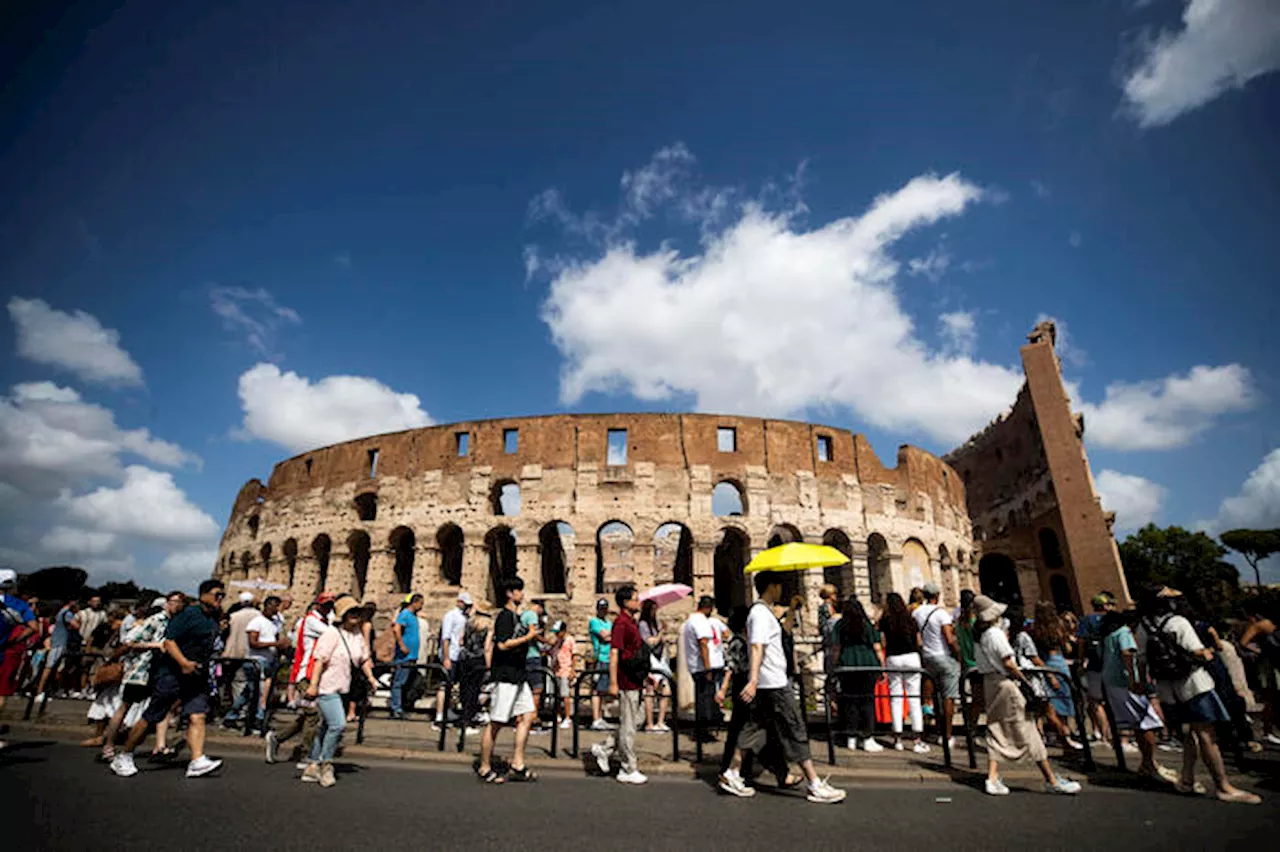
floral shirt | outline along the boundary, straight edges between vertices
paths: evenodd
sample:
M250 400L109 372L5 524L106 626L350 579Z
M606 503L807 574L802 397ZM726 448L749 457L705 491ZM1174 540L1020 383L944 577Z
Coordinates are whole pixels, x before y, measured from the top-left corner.
M750 665L749 650L745 636L738 634L733 634L725 647L725 657L726 665L734 675L744 675L749 673Z
M162 642L164 638L169 618L167 611L162 610L149 618L134 625L125 637L125 642L130 644ZM156 651L148 649L133 651L126 657L123 682L126 685L144 685L148 683L151 664Z

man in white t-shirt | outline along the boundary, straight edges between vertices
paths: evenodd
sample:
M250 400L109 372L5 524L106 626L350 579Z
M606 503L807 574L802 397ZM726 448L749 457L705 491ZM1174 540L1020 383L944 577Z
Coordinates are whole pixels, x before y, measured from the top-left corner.
M959 694L960 667L958 642L954 630L952 613L939 605L940 590L937 585L931 582L922 587L926 602L915 610L913 616L921 635L921 653L923 666L932 678L936 686L935 699L935 715L941 722L941 736L950 741L952 737L952 723ZM942 698L942 712L937 712L937 698Z
M739 748L727 770L719 778L719 788L727 793L744 798L755 795L755 789L746 785L740 771L744 752L759 754L767 744L775 746L788 764L799 763L808 782L808 801L816 803L837 803L845 799L846 793L831 786L817 775L811 756L806 724L787 675L787 663L782 641L782 628L772 609L782 597L783 579L780 573L765 571L757 574L754 580L759 599L751 608L748 616L747 631L750 659L748 683L734 699L750 704L750 715L740 734Z
M268 690L277 670L280 650L288 647L287 638L281 636L277 620L281 599L276 596L269 596L264 601L261 613L252 619L245 627L247 654L247 659L254 660L260 665L257 671L260 677L256 723L261 726L268 700ZM251 676L253 672L251 667L246 676Z
M724 660L722 636L719 625L711 616L715 602L712 596L702 596L698 602L697 609L690 615L681 629L681 652L695 687L695 737L705 742L712 742L716 739L707 728L718 723L719 710L715 700L717 686L723 678Z
M442 620L440 635L440 656L446 679L453 685L457 686L457 664L462 648L465 630L473 599L467 591L463 590L458 593L455 607L445 614ZM445 715L445 683L442 681L437 691L435 707L435 719L437 727L444 722Z

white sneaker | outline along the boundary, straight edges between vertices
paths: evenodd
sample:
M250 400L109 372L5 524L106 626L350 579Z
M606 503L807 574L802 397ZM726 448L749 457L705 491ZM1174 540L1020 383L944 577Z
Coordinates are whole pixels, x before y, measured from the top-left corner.
M1067 779L1061 776L1057 776L1054 784L1046 783L1045 788L1046 792L1070 795L1079 793L1082 787L1078 782Z
M858 746L858 741L856 737L849 737L847 740L846 745L849 750L857 750Z
M928 754L931 750L930 746L922 741L916 741L911 750L917 754Z
M1069 736L1065 738L1065 744L1066 748L1074 750L1080 750L1084 747L1079 741Z
M723 774L719 776L718 783L719 789L732 795L743 798L750 798L756 795L756 790L752 787L748 787L740 776L736 774L733 775Z
M560 729L571 729L573 725L572 720L568 718L564 718L559 724Z
M213 772L220 768L222 761L210 759L208 756L202 756L189 762L186 774L186 778L194 778L203 776Z
M610 730L609 724L602 719L597 719L590 725L590 730L595 731L606 731Z
M591 753L595 758L599 769L602 774L608 774L610 770L610 766L609 762L610 756L609 752L604 748L602 744L594 744L591 749Z
M1266 742L1275 745L1280 745L1280 737L1273 733L1268 733L1262 738Z
M278 744L278 738L274 731L269 730L265 737L265 761L268 765L277 763Z
M847 796L846 791L832 787L825 779L821 779L816 786L811 787L806 797L809 802L818 803L828 803L832 804L842 802Z
M311 764L309 760L304 759L299 761L295 765L295 770L306 770Z
M637 770L633 772L619 772L616 781L626 784L639 785L645 784L648 778Z
M1127 742L1122 745L1122 751L1126 754L1135 754L1140 752L1139 748L1135 743Z
M35 697L34 702L36 704L42 704L46 699L45 693L40 693Z
M304 764L304 769L300 779L303 783L318 783L321 778L321 767L319 763L312 763L308 762Z
M658 733L671 733L671 728L664 723L659 725L655 727L654 731Z
M984 789L986 794L994 796L1005 796L1009 795L1010 791L1003 781L999 778L995 781L988 779L984 781Z
M893 744L893 750L898 751L904 751L905 747L901 740L895 740Z
M881 752L885 750L884 747L873 738L868 738L862 741L862 745L861 747L864 752L873 753Z
M120 777L130 777L138 773L132 754L123 752L116 755L111 762L110 767L114 774Z

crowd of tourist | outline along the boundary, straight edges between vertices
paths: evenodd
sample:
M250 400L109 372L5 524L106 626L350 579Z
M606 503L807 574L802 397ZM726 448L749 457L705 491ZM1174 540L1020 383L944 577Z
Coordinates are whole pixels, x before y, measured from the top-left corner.
M188 778L211 774L222 764L204 753L206 718L220 700L223 726L263 731L267 762L279 762L283 746L296 738L299 779L328 788L337 782L333 766L345 730L385 690L389 717L403 720L424 694L421 663L438 663L434 726L458 725L481 738L477 775L487 785L538 780L524 753L530 736L551 726L572 727L578 682L590 692L591 728L609 735L590 749L600 771L627 785L645 784L636 752L637 732L667 733L676 663L683 665L693 686L694 737L707 745L724 736L717 786L735 797L752 797L757 765L785 788L804 784L808 801L834 804L846 796L815 773L804 712L796 700L796 638L804 630L801 598L784 601L781 574L755 574L757 601L720 619L714 597L699 597L683 624L663 626L660 606L628 585L599 600L580 643L564 620L549 620L542 601L526 601L522 581L511 578L498 590L504 605L492 612L461 591L435 632L424 618L422 595L407 595L383 632L373 629L375 608L350 596L324 592L297 614L289 597L242 592L228 608L223 583L207 579L194 600L177 591L128 608L108 608L98 596L50 608L18 594L13 573L0 571L0 706L22 686L42 702L46 694L89 699L93 734L84 741L122 778L136 774L135 752L155 732L154 760L173 757L172 731L184 719ZM936 743L954 747L953 723L965 688L968 727L987 754L986 793L1008 795L1000 767L1024 759L1039 767L1049 793L1076 794L1081 786L1050 765L1046 741L1075 752L1086 737L1140 755L1139 773L1184 793L1209 793L1194 777L1202 761L1220 801L1257 803L1259 797L1235 787L1225 773L1219 741L1253 752L1280 742L1274 729L1280 637L1261 607L1250 602L1234 632L1196 618L1183 594L1165 587L1142 588L1133 609L1121 612L1109 592L1096 595L1083 619L1041 601L1030 618L1019 608L965 590L956 609L941 606L939 588L928 583L906 597L891 592L874 611L824 585L817 623L826 696L835 710L835 730L850 750L931 752L926 722ZM514 730L511 760L494 761L494 746L507 726ZM1084 729L1077 722L1072 666L1081 668ZM279 704L295 711L271 728L269 711ZM1181 770L1160 765L1160 753L1182 755ZM559 695L544 724L539 712L550 694Z

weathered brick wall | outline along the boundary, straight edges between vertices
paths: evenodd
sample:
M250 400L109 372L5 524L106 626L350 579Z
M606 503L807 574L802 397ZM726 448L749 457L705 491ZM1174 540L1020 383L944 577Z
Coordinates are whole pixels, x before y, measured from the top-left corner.
M461 584L480 600L490 596L490 532L505 526L515 534L516 568L531 596L544 596L553 615L567 617L581 636L597 595L596 579L598 530L612 522L624 522L633 535L629 548L608 548L633 566L634 580L640 588L670 580L678 542L656 533L669 523L689 529L695 594L713 594L717 586L715 554L727 528L739 529L749 542L748 556L764 548L778 527L791 526L808 542L848 540L852 561L840 574L846 588L867 601L873 589L907 591L902 558L904 544L914 538L928 555L928 577L941 583L950 599L971 582L971 532L962 480L946 463L912 446L900 449L896 468L884 468L862 436L820 425L742 417L686 414L626 414L618 415L560 415L452 424L365 438L305 453L277 464L266 486L251 480L236 498L219 550L217 575L226 578L263 577L288 585L296 599L307 600L320 590L359 591L389 613L408 588L426 594L429 619L436 625L460 588L445 579L438 533L448 524L458 525L464 538ZM543 593L541 532L559 522L573 528L564 548L568 564L565 593ZM742 492L746 511L741 517L715 517L711 490L723 480L734 483ZM520 514L506 517L495 512L494 495L504 482L520 486ZM627 463L608 465L606 436L611 428L627 430ZM397 577L396 541L406 541L410 530L414 546L402 549L401 560L411 555L412 571ZM376 495L376 518L362 522L355 508L361 495ZM736 451L721 453L716 442L719 427L736 429ZM801 582L813 608L823 573L810 571ZM369 549L364 589L356 589L360 547L366 535ZM883 536L887 551L868 567L868 538ZM329 541L328 571L321 584L317 539ZM518 429L518 450L504 452L504 430ZM669 627L677 624L688 604L663 612ZM819 461L819 439L830 439L831 460ZM467 455L458 454L458 435L467 435ZM370 475L371 452L376 451L376 475Z

